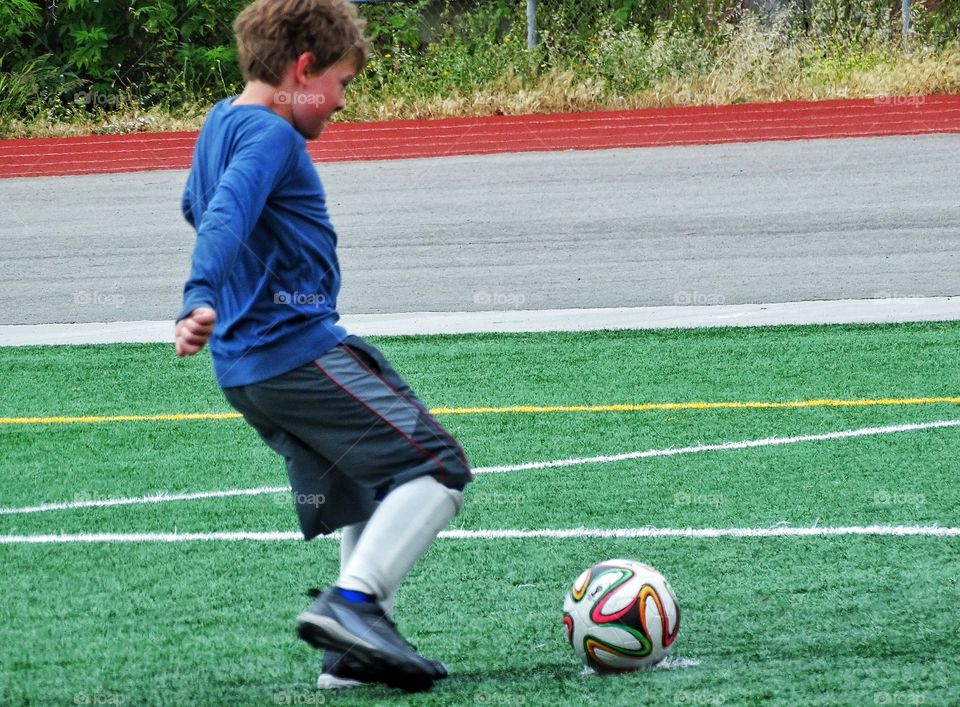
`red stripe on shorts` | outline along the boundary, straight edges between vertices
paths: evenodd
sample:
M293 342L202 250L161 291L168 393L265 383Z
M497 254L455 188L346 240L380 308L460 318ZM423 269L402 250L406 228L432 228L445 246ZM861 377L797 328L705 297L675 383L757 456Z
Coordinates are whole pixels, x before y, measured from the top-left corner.
M315 360L313 363L327 378L375 416L382 420L411 444L412 446L437 465L440 474L445 478L447 473L444 468L442 462L433 454L421 446L409 435L397 427L388 419L372 407L365 401L346 386L337 380Z
M345 350L352 357L353 357L362 368L379 379L392 391L412 404L424 413L430 423L458 449L466 465L468 466L465 453L458 441L450 434L416 398L409 395L398 390L385 378L379 373L368 366L352 349L347 343L338 345Z

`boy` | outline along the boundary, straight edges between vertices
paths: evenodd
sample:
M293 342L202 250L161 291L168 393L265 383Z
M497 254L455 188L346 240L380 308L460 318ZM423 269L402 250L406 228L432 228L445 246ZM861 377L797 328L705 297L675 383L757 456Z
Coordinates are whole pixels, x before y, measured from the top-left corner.
M395 589L442 529L459 512L471 473L463 450L426 409L376 348L338 326L336 303L340 282L335 233L328 217L322 185L306 151L306 140L318 137L332 114L344 107L344 90L366 62L369 47L355 9L344 0L257 0L237 16L234 26L246 86L240 96L222 101L212 109L199 136L182 203L184 216L198 233L175 334L177 356L196 355L209 340L216 377L226 397L269 446L284 457L301 529L307 540L343 527L340 577L297 618L298 634L313 646L326 649L318 688L378 682L410 691L425 690L447 673L442 663L423 659L398 633L389 616Z

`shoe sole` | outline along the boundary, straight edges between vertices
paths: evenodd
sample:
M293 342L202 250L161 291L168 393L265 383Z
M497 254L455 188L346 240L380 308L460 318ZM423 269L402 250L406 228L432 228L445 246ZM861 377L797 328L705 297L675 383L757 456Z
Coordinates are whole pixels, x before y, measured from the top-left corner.
M327 673L323 673L319 675L316 685L317 689L322 690L332 690L361 687L369 686L369 683L354 679L342 678Z
M430 689L433 683L433 677L404 661L398 660L395 655L381 650L376 646L360 640L334 619L304 611L297 619L298 636L313 647L349 653L352 659L362 664L371 670L371 680L410 692L418 692Z

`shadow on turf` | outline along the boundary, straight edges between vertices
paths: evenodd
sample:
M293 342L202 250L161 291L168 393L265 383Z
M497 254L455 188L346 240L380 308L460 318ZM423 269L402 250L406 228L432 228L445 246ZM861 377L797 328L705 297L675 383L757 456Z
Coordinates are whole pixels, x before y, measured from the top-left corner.
M463 695L496 695L501 693L505 684L521 682L528 684L547 679L554 681L581 678L581 666L569 663L543 664L528 668L507 668L496 670L471 670L461 671L454 668L448 678L435 683L432 689L422 694L441 693L455 693ZM329 694L331 699L337 695L344 697L351 695L361 696L369 698L401 695L406 693L380 685L370 685L343 690L318 691L322 694ZM300 688L291 688L289 692L292 698L319 694L316 690Z
M450 677L445 682L462 684L471 681L487 681L512 680L549 677L563 679L578 677L582 668L579 664L565 662L557 664L541 664L528 668L507 668L495 670L462 670L451 669Z

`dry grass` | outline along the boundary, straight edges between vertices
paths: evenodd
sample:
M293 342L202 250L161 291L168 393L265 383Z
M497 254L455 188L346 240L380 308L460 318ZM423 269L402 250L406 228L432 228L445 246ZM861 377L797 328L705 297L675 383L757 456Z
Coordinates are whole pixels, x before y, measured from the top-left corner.
M454 92L445 96L430 96L414 101L401 97L376 104L363 95L353 97L353 120L425 119L466 116L506 115L682 106L722 105L745 102L768 102L931 95L960 93L960 52L954 49L938 53L917 50L906 54L898 47L880 45L858 52L856 58L846 63L830 58L812 60L802 46L776 46L776 41L758 34L730 45L719 54L714 69L705 74L666 75L639 91L614 91L609 82L597 76L579 76L570 69L554 69L526 81L509 72L491 86L469 94Z
M172 113L160 106L144 109L137 106L129 106L115 112L97 117L82 118L78 117L68 122L48 117L31 123L15 122L10 125L3 137L8 139L32 137L74 137L107 134L128 134L140 132L160 132L193 131L198 130L211 106L199 106Z

